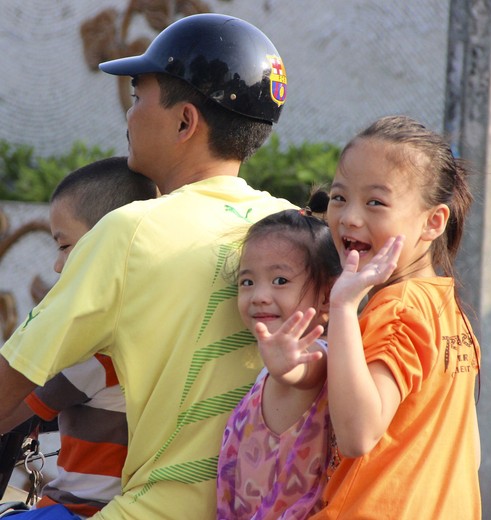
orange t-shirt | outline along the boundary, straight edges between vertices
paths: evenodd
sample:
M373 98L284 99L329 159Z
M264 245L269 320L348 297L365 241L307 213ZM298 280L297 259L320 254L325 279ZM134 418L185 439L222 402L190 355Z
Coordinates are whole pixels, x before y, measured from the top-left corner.
M389 367L401 393L401 403L387 431L371 452L360 458L342 458L323 493L327 506L312 519L414 520L481 519L481 512L476 453L476 410L474 402L475 381L479 359L479 347L476 339L466 326L454 297L454 284L451 278L435 277L428 279L413 279L386 287L372 297L360 316L360 325L367 362L382 361Z

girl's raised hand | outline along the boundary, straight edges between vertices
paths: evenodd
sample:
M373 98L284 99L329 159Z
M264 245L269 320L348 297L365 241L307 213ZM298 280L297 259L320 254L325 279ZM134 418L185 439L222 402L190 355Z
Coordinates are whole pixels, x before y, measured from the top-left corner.
M343 271L338 279L333 286L330 296L330 308L348 303L358 305L366 294L375 286L385 283L390 277L397 266L397 262L401 253L405 238L404 236L400 235L399 236L390 238L372 259L358 271L359 261L359 253L355 250L351 251L347 257Z
M256 323L255 331L261 356L270 375L276 379L281 379L298 366L320 360L324 355L319 351L308 352L308 347L323 334L324 330L320 324L302 338L316 312L314 308L309 308L305 313L298 311L288 318L276 332L270 334L265 323Z

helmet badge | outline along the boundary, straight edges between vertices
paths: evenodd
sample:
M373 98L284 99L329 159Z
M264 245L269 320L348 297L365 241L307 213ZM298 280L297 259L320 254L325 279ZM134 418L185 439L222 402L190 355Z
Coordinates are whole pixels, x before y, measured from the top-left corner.
M271 97L276 104L280 107L285 102L287 90L287 78L285 69L281 58L277 55L266 55L271 65L270 82L270 89Z

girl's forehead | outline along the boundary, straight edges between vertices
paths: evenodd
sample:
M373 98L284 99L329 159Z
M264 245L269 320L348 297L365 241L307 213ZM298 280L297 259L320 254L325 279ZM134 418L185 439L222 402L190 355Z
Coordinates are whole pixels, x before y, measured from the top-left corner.
M378 162L386 163L404 172L408 171L413 165L418 170L422 170L426 166L429 159L423 152L410 143L404 142L394 142L387 139L383 139L375 137L364 137L355 139L346 151L344 156L349 157L351 152L351 158L354 154L365 157L368 160L374 160Z
M358 158L362 157L366 160L374 160L388 162L399 162L399 158L402 152L403 146L401 145L392 143L378 138L356 138L348 147L342 157L342 161L352 161Z
M299 257L303 257L304 253L297 243L291 237L284 233L271 231L267 233L252 237L247 240L242 251L241 260L246 259L250 261L266 255L270 258L277 257L283 260L287 260L290 258L295 261L298 261Z
M334 181L344 182L347 188L353 187L353 182L371 185L386 184L395 191L404 190L417 183L417 173L421 174L423 164L421 154L406 144L389 142L378 139L368 138L362 138L354 141L343 155L337 169Z
M261 248L274 246L276 248L290 247L295 247L294 244L298 241L297 230L286 229L284 227L276 229L274 228L264 230L257 234L248 238L244 247L250 246L252 248Z

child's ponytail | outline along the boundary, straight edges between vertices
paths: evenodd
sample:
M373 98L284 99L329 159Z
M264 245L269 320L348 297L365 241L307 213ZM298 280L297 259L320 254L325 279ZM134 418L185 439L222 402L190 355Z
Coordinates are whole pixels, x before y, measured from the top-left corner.
M462 160L455 159L455 182L453 191L449 205L450 211L450 215L446 230L447 240L447 250L452 264L454 262L459 249L464 230L464 223L470 208L473 201L473 197L469 189L468 180L469 173Z

